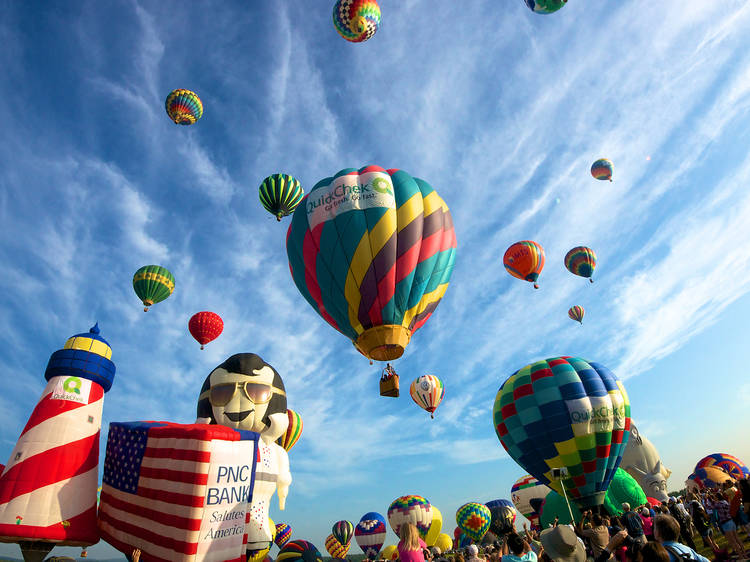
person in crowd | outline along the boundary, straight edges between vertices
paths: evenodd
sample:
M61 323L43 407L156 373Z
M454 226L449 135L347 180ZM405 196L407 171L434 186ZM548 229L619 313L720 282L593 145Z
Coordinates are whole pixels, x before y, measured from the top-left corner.
M502 548L502 555L501 562L537 562L537 556L532 550L528 541L516 533L512 533L508 535Z
M423 550L426 550L426 545L423 540L419 537L419 533L415 525L408 523L403 523L400 528L400 540L397 546L400 562L424 562L424 556Z
M467 552L468 556L467 558L467 562L483 562L484 558L480 557L478 548L476 544L472 544L467 547Z
M567 525L560 525L553 528L547 529L541 532L540 538L543 548L543 555L553 562L585 562L586 556L584 545L578 538L572 528Z
M694 526L700 535L705 546L712 549L715 553L720 550L713 538L713 531L710 524L710 518L700 501L694 497L690 501L689 506Z
M681 543L677 542L680 535L680 526L676 519L670 515L663 514L657 516L654 521L654 538L668 551L670 562L681 562L685 559L696 560L700 562L710 562L706 558L699 554L693 549Z
M670 562L669 554L663 545L657 542L649 541L638 552L637 562Z
M643 506L640 511L640 515L645 536L648 542L653 540L653 520L651 512L648 507Z
M454 562L465 562L465 559L462 552L458 551L457 551L454 556Z
M696 549L690 530L690 523L689 515L682 504L677 501L675 497L670 497L669 499L668 506L670 515L677 521L680 527L680 535L682 539L682 542L694 550Z
M730 509L730 505L723 493L717 493L713 506L718 518L720 528L726 537L733 552L741 558L746 558L746 554L742 543L737 534L737 528L735 523L731 516Z
M576 534L587 540L594 558L598 557L608 544L610 536L608 528L604 524L602 518L598 513L594 514L590 511L586 511L576 527ZM584 520L589 520L592 525L588 528L583 528Z
M631 547L633 551L637 551L638 547L643 545L647 542L642 521L639 515L631 510L631 505L626 502L622 504L623 513L620 517L624 527L627 531L632 540Z

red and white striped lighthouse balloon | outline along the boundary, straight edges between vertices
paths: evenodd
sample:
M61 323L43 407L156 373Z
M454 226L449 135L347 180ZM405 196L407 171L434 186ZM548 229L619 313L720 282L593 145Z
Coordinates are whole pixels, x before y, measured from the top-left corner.
M50 550L55 544L85 546L99 542L96 514L98 480L99 438L104 395L111 387L115 373L115 366L111 359L111 348L100 335L97 324L89 332L76 335L67 340L63 348L51 355L45 374L47 385L22 432L0 477L0 541L21 543L23 552Z

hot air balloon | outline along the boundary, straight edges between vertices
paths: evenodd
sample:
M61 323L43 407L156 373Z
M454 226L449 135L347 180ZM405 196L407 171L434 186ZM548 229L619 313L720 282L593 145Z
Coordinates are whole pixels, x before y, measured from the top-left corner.
M489 501L486 505L490 512L491 517L490 530L498 537L509 533L514 530L514 526L516 518L516 509L509 500L501 499Z
M597 260L595 252L590 248L581 246L570 249L564 258L565 267L572 273L580 277L588 278L590 283L593 283L593 275Z
M737 480L750 477L750 471L746 465L738 458L726 453L713 453L700 460L696 465L695 469L704 468L710 466L715 466L724 469L729 475Z
M425 538L425 542L427 546L434 546L438 536L442 529L442 515L438 508L432 505L432 521L429 529L427 533Z
M583 321L585 311L583 307L579 305L575 305L568 310L568 314L569 318L582 324L582 319Z
M142 267L135 272L133 279L133 285L136 295L140 298L144 305L144 312L148 311L149 307L154 304L163 301L172 294L175 286L175 280L172 274L166 268L156 265L148 265Z
M486 505L475 502L470 502L461 506L456 513L456 523L466 536L477 542L481 540L490 527L491 521L491 515L490 510Z
M346 169L317 183L294 212L287 236L287 252L293 280L310 305L334 328L352 340L359 351L371 360L388 361L400 357L414 333L427 321L447 289L455 260L456 242L451 215L445 203L429 184L402 171L369 166L358 170Z
M607 180L612 181L613 169L613 165L611 161L605 158L596 160L591 167L591 175L595 178L602 181Z
M292 527L285 523L278 523L275 527L275 535L274 542L281 550L291 537L292 531Z
M376 512L367 512L360 520L355 529L355 538L358 545L367 558L374 559L379 553L385 539L387 531L385 524L385 518L380 514Z
M527 518L536 527L540 527L539 516L539 512L532 504L532 500L536 499L543 500L551 489L530 475L525 475L518 479L513 485L511 489L511 498L515 507L521 515Z
M325 547L328 552L332 558L343 558L347 553L349 549L350 545L349 543L343 544L339 541L336 538L333 534L329 534L325 541Z
M692 473L688 477L685 483L688 491L696 493L707 488L710 489L721 489L727 481L734 483L734 479L722 468L715 466L705 466L707 467L698 468Z
M176 124L185 125L191 125L201 118L203 113L203 106L201 100L194 92L184 89L175 89L167 97L165 103L165 108L168 115Z
M340 36L351 42L364 42L375 34L380 24L381 14L378 4L375 0L337 0L333 9L333 23Z
M276 562L322 562L322 557L315 545L305 540L294 540L286 543L277 556Z
M452 548L453 542L449 535L444 533L440 533L437 538L435 542L434 546L439 547L442 553L446 552Z
M381 559L386 560L397 560L399 555L398 554L397 545L389 545L382 549Z
M203 350L205 345L218 337L222 333L224 325L220 316L213 312L207 311L203 311L195 314L190 318L188 326L191 334L201 345L200 349Z
M527 365L509 377L502 385L497 394L493 410L493 421L498 438L511 457L537 479L562 494L564 486L568 496L582 508L594 507L602 504L608 486L620 462L628 439L630 427L630 403L623 385L612 372L602 365L573 357L556 357ZM567 468L567 475L558 470Z
M280 221L282 217L290 215L296 208L302 199L304 191L299 181L291 175L278 173L267 177L262 183L259 188L259 196L263 207Z
M301 416L296 412L290 409L287 409L288 420L289 420L287 431L276 442L288 452L297 442L301 436L303 428L303 424Z
M410 395L416 404L431 414L431 418L434 418L434 413L444 397L445 391L442 381L437 377L433 375L423 375L412 381L410 389Z
M539 244L533 241L528 240L518 242L511 245L506 251L504 255L503 262L507 271L514 277L533 283L535 289L540 288L536 282L544 266L545 257L543 247Z
M350 522L346 520L340 520L333 525L332 529L332 533L335 538L343 545L347 545L349 544L354 533L354 525Z
M567 0L524 0L526 5L534 12L540 14L550 14L555 12L564 6Z
M464 548L468 546L474 542L472 538L462 531L456 541L457 545L457 548Z
M389 507L387 515L389 524L396 535L400 537L400 526L405 523L410 523L415 525L421 536L424 540L432 522L432 510L431 505L428 500L420 496L414 495L408 495L400 497L393 501Z

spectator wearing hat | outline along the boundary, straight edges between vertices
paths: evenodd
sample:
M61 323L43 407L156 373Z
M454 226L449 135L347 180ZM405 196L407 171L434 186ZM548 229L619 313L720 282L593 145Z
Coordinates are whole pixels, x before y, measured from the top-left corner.
M553 562L585 562L586 558L585 549L582 542L580 542L572 528L566 525L562 525L542 531L540 538L543 546L544 552Z
M676 541L680 535L680 526L676 519L670 515L662 515L656 517L654 521L654 534L656 541L663 545L669 554L670 562L682 562L684 558L689 557L700 562L710 562L706 558L695 552L695 550Z

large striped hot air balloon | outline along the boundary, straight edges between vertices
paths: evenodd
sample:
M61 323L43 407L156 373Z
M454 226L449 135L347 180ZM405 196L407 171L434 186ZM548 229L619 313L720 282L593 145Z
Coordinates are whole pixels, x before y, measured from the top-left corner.
M624 387L617 377L604 366L572 357L557 357L527 365L509 377L498 390L493 410L493 424L503 447L516 462L543 483L562 494L563 488L553 469L567 468L568 476L561 475L567 495L582 508L602 505L608 487L621 460L630 432L630 403Z
M380 24L381 14L378 4L375 0L337 0L333 9L333 19L334 27L341 37L351 42L364 42L375 34Z
M135 272L133 279L133 285L136 295L142 300L144 307L144 312L148 311L149 307L154 304L163 301L172 294L175 286L175 280L170 271L163 267L156 265L148 265L142 267Z
M191 125L201 118L203 113L203 106L201 101L195 92L184 89L175 89L167 97L165 103L165 108L168 115L176 124L185 125Z
M588 279L593 284L593 275L597 260L595 252L590 248L582 246L578 246L568 251L564 259L565 266L571 273Z
M607 180L612 181L613 169L613 165L611 161L605 158L602 158L597 160L592 164L591 169L591 173L594 178L600 180L605 181Z
M415 403L431 414L431 418L434 418L434 412L440 404L445 394L445 389L442 381L437 377L433 375L422 375L412 382L410 388L410 394Z
M343 545L348 545L350 542L354 534L354 525L347 520L339 520L332 527L332 535Z
M278 173L267 177L262 183L259 188L259 197L263 207L280 221L282 217L290 215L296 209L304 194L304 190L298 180L291 175Z
M289 421L287 431L276 442L288 452L297 442L301 436L303 428L303 422L301 416L293 410L287 408L287 415Z
M696 464L695 469L696 470L710 466L718 467L723 469L731 476L737 480L750 477L750 471L743 461L732 455L725 453L713 453L703 458Z
M328 552L332 558L342 558L346 556L350 547L350 543L342 544L333 534L329 534L325 541L325 547Z
M375 559L380 551L385 540L387 531L385 523L385 518L380 514L376 512L367 512L360 520L355 529L355 538L358 545L368 559Z
M530 240L513 243L506 251L503 258L504 266L508 273L514 277L533 283L535 289L540 288L536 282L544 266L545 260L544 248L539 244Z
M375 166L368 166L359 170L345 169L315 185L294 213L287 237L287 251L291 273L297 287L312 307L334 328L352 340L359 351L371 360L390 361L402 355L414 332L424 324L435 309L447 289L455 260L456 242L451 215L446 204L428 183L399 170L388 170Z

